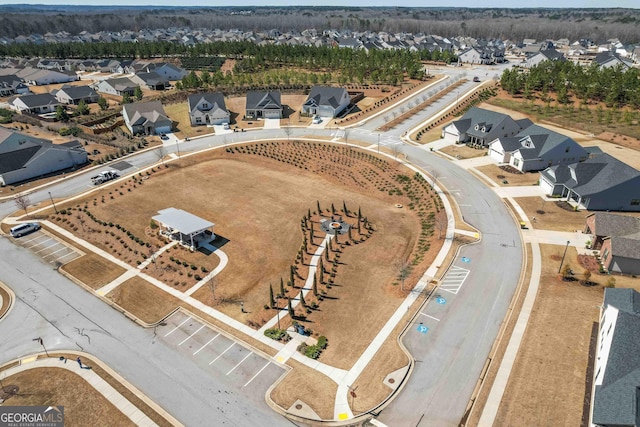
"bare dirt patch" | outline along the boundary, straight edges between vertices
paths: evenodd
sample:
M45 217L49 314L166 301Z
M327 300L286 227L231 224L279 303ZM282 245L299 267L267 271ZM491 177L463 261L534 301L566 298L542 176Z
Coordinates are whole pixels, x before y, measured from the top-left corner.
M141 277L135 277L126 281L120 285L110 293L106 297L122 308L134 314L143 321L150 324L153 324L163 319L175 308L182 302L176 298L167 294Z
M519 173L513 173L512 171L502 168L495 164L490 164L474 168L483 173L499 185L507 187L509 186L513 186L536 185L540 178L539 173L535 172ZM507 181L505 185L505 181Z
M186 137L192 137L210 134L214 134L214 129L206 126L191 126L187 101L177 103L164 105L165 111L170 119L175 122L174 129L174 134L177 138L182 139Z
M11 302L10 296L8 292L1 286L0 287L0 296L2 303L0 306L0 319L5 315L8 309Z
M6 400L5 405L19 406L23 405L64 406L65 425L72 426L102 425L105 420L109 420L109 425L130 426L136 425L101 394L79 376L65 369L47 368L35 368L10 376L2 381L5 388L14 386L19 388L17 394Z
M551 255L562 255L563 248L559 246L541 245L542 263L542 273L537 298L501 404L496 419L496 425L577 425L582 420L586 391L586 382L592 333L596 332L599 313L598 307L602 302L603 290L600 286L584 287L575 282L563 282L557 273L558 266L556 262L549 262ZM565 262L577 266L577 253L574 248L569 248ZM561 405L557 405L557 396L563 396Z
M514 199L526 213L527 217L531 219L535 217L535 221L532 221L532 227L542 229L558 231L573 232L584 229L585 223L585 217L590 213L586 211L569 211L558 206L559 201L546 201L540 197L524 197Z
M83 283L95 290L98 289L114 280L126 271L124 268L117 265L94 253L89 253L68 263L61 267L62 270L79 280Z

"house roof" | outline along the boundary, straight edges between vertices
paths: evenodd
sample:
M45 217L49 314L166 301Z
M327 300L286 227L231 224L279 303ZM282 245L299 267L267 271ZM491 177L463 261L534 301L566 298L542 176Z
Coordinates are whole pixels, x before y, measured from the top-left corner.
M309 95L304 105L329 106L335 109L340 105L340 101L346 92L346 89L337 87L321 86L314 86L311 90Z
M116 78L104 80L105 83L111 86L116 90L120 92L129 90L133 90L140 86L126 77L119 77L121 78Z
M640 259L640 238L635 238L615 236L613 237L607 238L611 240L611 254L615 256L628 258L635 259Z
M606 212L596 212L587 216L587 218L594 216L594 232L599 236L636 236L640 239L640 218L624 215Z
M570 142L574 147L573 151L569 150L568 156L580 158L586 156L586 151L578 144L570 138L561 134L550 130L538 125L534 124L526 128L515 136L520 138L521 142L521 146L519 150L521 156L525 160L535 159L541 157L558 146L566 142ZM527 147L527 142L531 143Z
M132 125L143 125L147 123L156 124L165 121L170 121L164 110L161 101L149 101L150 102L124 104L123 108L125 113Z
M272 92L256 91L252 91L247 93L246 98L246 109L282 109L281 99L281 95L279 91Z
M564 61L565 59L564 54L552 48L548 49L542 50L538 53L542 55L548 60L557 60Z
M58 105L59 103L55 97L49 93L42 94L33 94L20 96L18 99L28 107L33 108L42 106L47 105L51 105L53 104Z
M165 86L169 84L168 80L164 78L154 71L149 72L140 72L135 75L142 80L146 85L152 86L165 85Z
M158 211L158 215L154 216L153 220L182 233L188 235L202 231L214 226L215 224L183 210L171 207Z
M480 137L486 136L491 130L496 128L505 120L512 119L508 115L476 107L471 107L462 117L462 118L454 122L454 125L459 132ZM476 130L476 126L479 128Z
M638 416L637 410L640 396L638 387L640 383L640 337L640 294L632 289L605 289L604 307L612 306L618 309L617 317L601 385L596 385L595 389L592 420L594 424L605 425L634 426L638 424Z
M19 169L25 166L26 164L42 147L41 145L36 145L28 147L22 149L4 153L0 153L0 174L2 174Z
M213 110L220 109L227 112L223 94L220 92L213 93L203 93L190 95L188 98L188 103L189 111L193 112L201 102L203 100L207 102L210 106L210 108L201 109L204 111L208 111Z
M628 67L631 65L629 61L622 57L618 54L612 51L604 51L596 54L594 60L597 64L602 65L612 62Z
M97 94L91 87L87 86L63 86L59 91L64 93L72 99L90 98L91 97L97 96Z

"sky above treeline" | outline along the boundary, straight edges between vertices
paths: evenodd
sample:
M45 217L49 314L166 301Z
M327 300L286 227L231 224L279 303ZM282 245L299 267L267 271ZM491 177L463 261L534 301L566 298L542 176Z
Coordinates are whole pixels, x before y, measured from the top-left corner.
M388 0L366 0L349 6L365 7L370 6L376 7L380 6L387 7L391 5L401 7L463 7L486 8L618 8L640 8L640 0L635 0L531 0L527 2L508 0L476 0L472 2L465 0L439 0L427 1L405 0L396 0L392 2ZM177 2L173 0L110 0L107 5L128 6L215 6L341 6L346 6L345 0L270 0L262 1L256 0L224 1L208 0L184 0ZM0 0L0 4L33 4L56 5L84 5L105 6L105 0Z

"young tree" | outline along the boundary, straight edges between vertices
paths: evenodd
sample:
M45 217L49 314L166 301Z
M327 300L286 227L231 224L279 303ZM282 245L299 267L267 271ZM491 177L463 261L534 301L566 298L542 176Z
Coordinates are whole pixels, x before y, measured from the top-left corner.
M138 101L142 100L143 96L142 90L141 90L140 86L136 86L136 87L134 91L134 96L137 101Z
M317 211L320 216L322 212L321 207L319 201L317 201Z
M78 103L77 110L80 115L85 115L89 114L89 108L86 104L84 100L82 100Z
M154 154L158 160L160 160L165 168L166 166L164 159L167 153L167 151L163 146L159 146L158 148L154 150Z
M284 282L281 276L280 281L280 291L279 296L280 298L284 297L285 293Z
M132 102L129 93L125 92L123 95L122 100L122 104L127 104Z
M18 194L20 195L15 196L14 201L17 207L20 209L24 210L26 216L27 214L28 216L28 206L31 204L28 195L22 194Z
M586 285L590 284L590 280L592 273L588 270L584 270L583 274L584 284Z
M68 122L70 117L69 116L66 110L63 106L59 105L56 108L55 116L56 120L57 120L64 123Z
M294 265L290 266L290 286L294 286L295 282L294 281Z
M288 298L288 313L291 318L294 318L295 316L294 310L293 310L291 302L291 298Z
M275 305L275 301L273 289L271 283L269 289L270 289L269 296L269 306L270 308L274 308L276 304Z
M300 302L302 306L302 307L306 308L306 302L304 298L304 291L301 291L300 294Z
M349 210L347 208L346 203L343 199L343 212L345 215L349 215Z
M314 275L312 289L314 296L318 296L317 283L317 276Z
M97 102L98 104L102 110L106 110L108 107L108 102L105 97L100 96Z
M398 278L401 282L401 290L404 291L404 283L411 273L412 267L407 258L403 258L396 263Z

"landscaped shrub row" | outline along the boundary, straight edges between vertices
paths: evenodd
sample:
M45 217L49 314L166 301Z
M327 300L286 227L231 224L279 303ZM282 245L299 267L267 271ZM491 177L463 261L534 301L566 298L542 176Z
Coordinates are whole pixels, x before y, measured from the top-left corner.
M322 351L326 348L328 344L328 339L324 336L319 336L317 344L313 345L308 345L303 343L298 347L298 351L299 351L306 356L313 359L317 359L320 355Z

